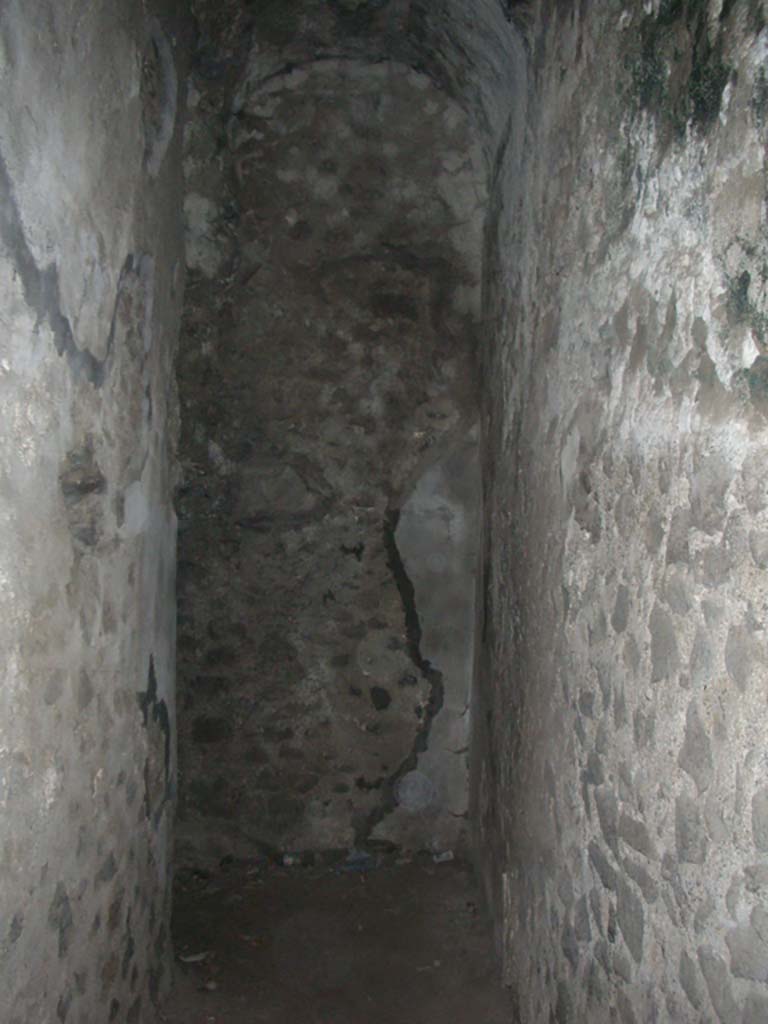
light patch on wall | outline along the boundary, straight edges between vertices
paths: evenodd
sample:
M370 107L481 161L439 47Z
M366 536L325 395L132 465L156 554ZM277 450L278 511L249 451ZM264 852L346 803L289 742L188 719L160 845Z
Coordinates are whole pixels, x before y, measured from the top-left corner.
M567 494L568 489L577 469L581 437L578 428L574 427L565 440L561 451L560 466L560 472L563 497Z
M209 278L215 277L221 266L223 254L214 237L215 225L219 215L218 207L210 199L194 193L187 196L184 203L186 259L187 265L190 269L197 270Z
M145 136L145 168L153 178L158 174L173 136L176 118L178 89L176 71L170 44L158 20L153 18L150 24L149 39L142 62L142 75L141 86L143 123Z
M149 515L149 509L147 497L141 481L136 481L126 489L125 495L124 514L123 534L129 537L135 536L144 531Z

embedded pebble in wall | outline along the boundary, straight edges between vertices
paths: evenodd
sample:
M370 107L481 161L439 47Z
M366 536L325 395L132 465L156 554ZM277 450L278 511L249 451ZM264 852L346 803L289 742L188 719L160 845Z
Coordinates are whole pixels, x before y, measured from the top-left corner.
M686 716L686 724L685 739L678 760L679 765L693 780L700 794L707 790L712 780L714 765L712 754L712 745L701 718L695 701L690 702Z
M701 945L698 949L698 960L704 978L711 1002L718 1019L725 1024L738 1024L741 1019L741 1013L734 997L732 984L725 960L710 947Z
M682 988L693 1010L700 1010L703 1003L703 996L697 967L691 956L685 950L681 953L679 977Z
M675 831L677 855L680 862L691 864L704 864L709 846L709 841L707 836L701 811L697 802L689 796L682 795L677 798L675 805Z
M651 658L652 668L651 681L655 682L666 679L675 674L679 666L679 657L675 624L668 614L660 605L656 604L652 611L649 622L649 627L651 639Z
M757 790L752 798L751 807L751 821L753 842L757 850L768 853L768 786L762 786Z
M752 911L749 924L732 929L725 936L730 955L730 969L734 976L764 983L768 982L768 912L756 906Z

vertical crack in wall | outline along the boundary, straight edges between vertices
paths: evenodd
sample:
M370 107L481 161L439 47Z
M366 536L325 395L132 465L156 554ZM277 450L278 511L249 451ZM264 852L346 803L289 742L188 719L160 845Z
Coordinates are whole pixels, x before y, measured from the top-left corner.
M383 539L387 557L387 565L391 571L401 599L404 614L407 649L408 655L421 676L429 685L429 696L422 721L417 731L410 751L395 771L383 781L381 788L383 796L379 805L366 816L361 826L356 829L356 845L360 846L368 842L374 829L383 819L394 811L397 804L395 795L397 784L404 776L417 767L419 755L427 751L433 721L442 708L444 701L443 674L424 657L421 650L421 625L416 605L415 588L409 576L397 545L396 532L400 517L400 510L391 508L386 511L383 526Z
M145 810L147 819L152 821L155 828L158 827L165 805L172 796L173 782L171 771L171 721L166 701L159 697L159 691L153 656L150 654L148 675L147 690L137 694L137 698L147 736L147 756L145 762Z

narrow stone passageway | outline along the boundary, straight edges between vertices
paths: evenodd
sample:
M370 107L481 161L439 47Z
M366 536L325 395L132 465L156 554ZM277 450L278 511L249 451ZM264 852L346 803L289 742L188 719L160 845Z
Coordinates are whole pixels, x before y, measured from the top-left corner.
M768 995L768 0L2 0L0 21L0 1024L688 1024L767 1024Z
M429 856L404 865L395 858L330 857L325 862L285 868L263 860L226 864L216 872L181 872L177 878L173 935L178 961L175 989L165 1006L162 1020L167 1024L442 1024L449 1023L510 1024L510 1005L495 968L487 919L479 907L479 894L467 866L454 863L435 864Z

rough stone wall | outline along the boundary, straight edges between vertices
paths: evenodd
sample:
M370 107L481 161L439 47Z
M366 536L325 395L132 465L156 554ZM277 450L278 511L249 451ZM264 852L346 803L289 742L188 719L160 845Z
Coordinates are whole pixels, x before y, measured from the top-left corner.
M176 412L172 367L183 273L180 263L179 157L174 135L177 105L173 13L169 7L145 17L139 4L9 1L0 10L0 237L0 630L4 675L0 701L0 1018L9 1024L147 1022L168 974L169 849L174 800L174 598L175 518L170 504Z
M487 320L499 327L486 346L484 431L487 528L479 693L474 720L477 846L500 917L506 979L516 989L521 1021L763 1021L768 1019L766 900L768 873L766 570L768 496L766 492L766 148L768 30L764 3L657 0L653 3L541 5L527 9L530 91L523 174L507 175L501 150L490 204Z
M381 54L394 9L374 32L364 11L346 16L325 3L256 12L253 23L232 32L214 9L200 9L204 41L194 62L186 156L187 257L191 274L180 367L183 413L180 560L181 809L179 855L184 861L269 850L341 848L373 840L411 847L453 847L459 842L466 812L467 707L471 660L476 496L476 387L473 352L484 193L464 114L427 76ZM430 518L441 530L432 546L413 542ZM455 639L452 649L424 648L440 630Z

